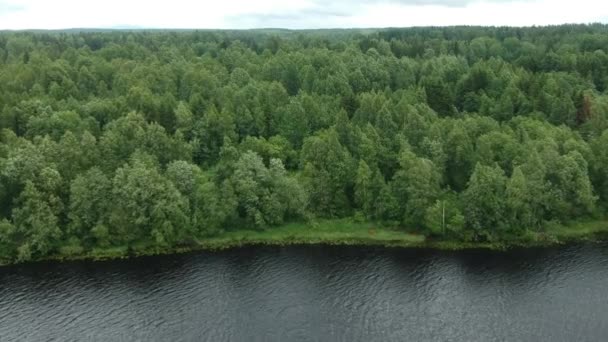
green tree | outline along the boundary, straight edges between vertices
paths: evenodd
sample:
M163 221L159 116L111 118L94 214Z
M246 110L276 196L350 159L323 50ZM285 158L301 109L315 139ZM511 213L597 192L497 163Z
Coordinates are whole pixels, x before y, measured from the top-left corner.
M372 209L374 204L374 197L372 185L372 172L366 162L360 159L355 180L355 202L360 209L368 216L372 213Z
M591 146L595 159L593 164L591 164L591 172L594 188L599 195L604 205L608 204L608 149L605 147L608 146L608 130L605 130L602 135L591 142Z
M176 130L182 133L186 139L192 139L192 133L194 122L194 118L193 114L186 103L180 102L174 112L176 120Z
M485 166L477 163L466 190L462 194L462 198L466 223L469 228L473 229L478 239L494 235L499 232L504 227L505 219L504 215L505 211L505 204L506 178L502 169L497 166Z
M296 182L289 181L281 161L273 158L269 169L265 166L261 157L253 152L246 152L240 158L236 164L231 182L238 200L238 210L240 215L245 221L247 225L260 228L283 223L287 215L295 216L301 215L305 205L304 193Z
M235 129L232 116L226 112L220 111L213 107L207 111L203 117L195 123L193 130L193 136L195 140L194 160L199 164L208 166L213 164L218 161L220 150L226 137L232 140L236 140Z
M289 102L290 103L278 110L281 114L280 118L277 119L277 130L280 136L282 136L288 139L294 147L298 148L302 147L303 139L310 134L309 131L309 124L307 115L303 107L299 101L294 99Z
M451 194L440 199L436 200L434 204L427 209L425 215L425 225L430 235L448 238L461 238L465 224L465 219L461 211L457 196Z
M112 189L112 182L99 168L95 167L78 176L71 182L70 191L69 218L70 222L68 231L71 236L80 238L82 242L90 246L97 245L104 246L108 245L110 237L107 233L107 228L109 221L109 214L112 203L111 193Z
M533 198L532 198L535 194L529 192L529 183L520 167L516 167L506 185L506 208L507 220L511 229L512 230L517 232L538 227L539 218L535 216L533 211L534 207Z
M190 227L188 217L189 210L187 201L171 182L162 176L152 161L145 155L135 155L130 163L118 169L112 182L112 206L110 210L109 229L115 243L131 243L141 240L150 240L159 245L171 245L183 241L187 238Z
M14 225L10 221L6 219L0 219L0 259L5 260L9 260L13 259L16 252L16 248L14 239L15 229Z
M312 210L322 216L334 217L342 215L350 211L350 201L349 194L352 190L354 162L349 152L339 141L338 133L332 128L321 132L314 136L305 139L301 154L301 163L303 167L303 174L309 195Z
M62 235L56 206L55 199L47 199L44 193L32 182L28 181L18 199L18 205L13 211L13 221L15 226L15 230L13 236L13 243L17 245L17 258L25 262L33 257L45 256L56 247Z
M593 193L593 189L588 174L588 168L587 163L580 153L574 151L554 159L547 169L547 179L550 184L550 196L547 200L552 208L552 215L566 221L569 217L580 217L592 213L595 207L595 203L597 199Z
M232 193L227 194L225 190L218 188L201 169L197 166L185 161L174 161L168 165L166 170L165 175L186 199L190 209L189 216L193 234L198 237L212 235L218 233L221 229L226 220L236 209L236 205L234 197Z
M400 168L395 174L391 185L398 201L401 207L401 221L407 226L419 228L424 224L424 219L427 208L434 203L440 192L440 175L431 161L427 159L417 157L414 153L406 149L401 154L399 160Z

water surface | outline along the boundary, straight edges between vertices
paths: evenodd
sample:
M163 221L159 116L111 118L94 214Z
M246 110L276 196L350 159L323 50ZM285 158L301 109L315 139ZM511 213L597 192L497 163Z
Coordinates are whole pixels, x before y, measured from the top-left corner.
M583 244L545 249L516 250L507 252L468 251L458 252L351 247L306 246L278 247L250 247L221 252L143 258L106 262L41 263L0 268L0 341L599 341L608 340L608 244Z

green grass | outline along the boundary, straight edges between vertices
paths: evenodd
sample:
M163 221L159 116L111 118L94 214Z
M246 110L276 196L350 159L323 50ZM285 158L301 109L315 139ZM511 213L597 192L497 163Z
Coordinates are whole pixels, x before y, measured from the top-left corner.
M599 238L604 238L608 236L608 221L600 220L596 221L575 222L567 225L558 225L552 226L547 229L547 233L555 237L559 241L564 242L580 240L595 240Z
M515 239L490 242L467 242L456 240L431 240L422 235L409 233L402 229L388 228L372 223L355 222L349 218L338 220L321 220L309 223L292 223L263 230L240 230L228 231L214 237L202 239L192 246L176 247L160 247L148 241L136 243L130 246L120 246L104 248L97 248L87 251L69 246L62 247L54 254L37 260L80 260L85 259L98 260L115 259L146 255L174 254L200 250L217 250L249 245L277 245L281 246L299 244L356 245L374 245L390 247L421 248L429 248L445 250L480 249L504 250L514 246L523 247L544 246L577 241L595 241L608 240L608 220L598 220L572 223L567 225L550 225L542 233L530 232ZM0 261L0 265L13 263L13 261Z
M345 219L340 220L326 220L313 223L291 223L283 226L261 230L243 230L226 232L201 242L202 248L218 249L251 244L269 244L276 245L299 244L363 244L392 245L399 244L410 245L424 243L425 237L379 226L371 223L358 223Z

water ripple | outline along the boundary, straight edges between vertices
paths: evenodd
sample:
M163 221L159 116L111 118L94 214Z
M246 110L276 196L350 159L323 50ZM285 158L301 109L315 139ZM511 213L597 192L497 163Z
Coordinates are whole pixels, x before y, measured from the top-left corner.
M605 294L605 285L608 281L608 246L595 244L502 252L448 252L350 247L254 247L222 252L104 262L46 263L0 268L0 341L318 341L501 341L520 340L549 341L585 341L604 340L608 333L608 298Z

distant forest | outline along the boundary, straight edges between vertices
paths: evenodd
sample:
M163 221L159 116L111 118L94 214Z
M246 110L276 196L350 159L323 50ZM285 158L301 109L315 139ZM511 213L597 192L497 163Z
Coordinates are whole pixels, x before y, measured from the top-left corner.
M0 40L0 259L24 261L60 252L72 253L144 242L163 247L186 246L228 230L269 229L288 223L347 217L433 238L469 241L496 241L544 231L554 224L604 217L608 199L608 26L596 24L529 28L492 28L470 27L295 31L281 30L225 31L1 32Z

